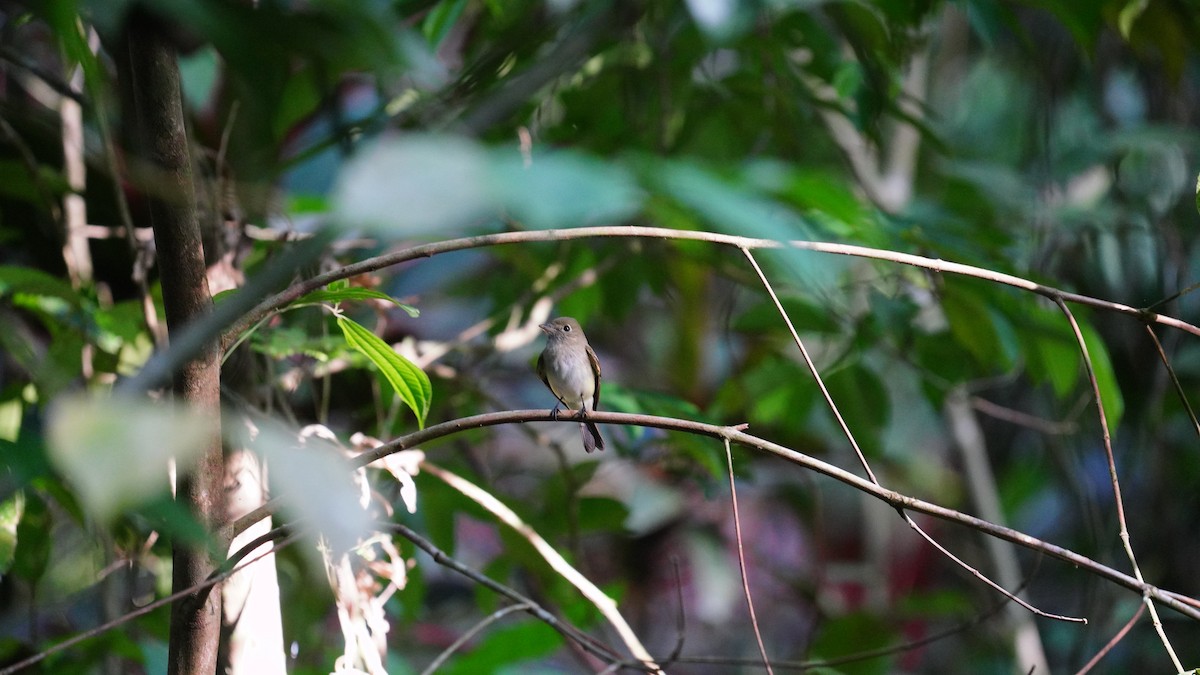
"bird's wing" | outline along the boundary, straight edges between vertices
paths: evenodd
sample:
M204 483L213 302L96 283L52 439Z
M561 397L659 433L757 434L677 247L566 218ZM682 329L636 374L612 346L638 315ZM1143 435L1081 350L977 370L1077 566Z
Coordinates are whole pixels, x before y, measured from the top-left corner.
M593 399L592 410L597 410L599 405L601 384L601 367L597 357L590 345L586 345L586 352L588 359L595 376L595 385Z
M539 355L536 364L536 372L538 376L548 388L552 389L548 380L545 369L544 357L544 353Z

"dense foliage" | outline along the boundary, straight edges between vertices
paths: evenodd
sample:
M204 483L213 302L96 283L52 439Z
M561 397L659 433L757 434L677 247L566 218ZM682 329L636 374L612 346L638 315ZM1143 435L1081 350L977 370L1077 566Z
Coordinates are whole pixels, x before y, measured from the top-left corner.
M731 425L859 475L865 472L748 255L734 246L656 236L536 236L542 230L609 225L859 245L878 258L793 248L752 250L857 444L884 487L1014 528L1129 574L1092 385L1069 319L1044 293L887 259L889 252L916 254L1196 322L1192 284L1200 272L1193 179L1200 142L1200 18L1183 3L1160 0L767 1L455 0L9 0L0 7L0 663L12 663L171 592L171 545L211 541L170 494L166 460L187 458L196 418L147 403L165 397L145 368L167 352L160 281L174 261L157 259L146 213L158 176L136 160L137 85L123 61L130 13L149 8L177 51L214 312L206 330L224 333L224 431L230 449L251 444L266 455L274 495L292 496L274 522L302 524L275 559L290 672L329 673L344 651L345 614L382 612L388 672L418 672L473 626L511 602L389 532L369 539L365 515L403 525L470 568L514 589L610 646L622 643L598 610L533 545L437 472L450 470L496 497L614 600L650 653L672 672L715 673L762 667L742 587L724 445L716 438L606 423L607 452L584 456L574 425L535 422L472 429L420 445L432 469L416 471L417 456L354 473L341 457L435 424L490 411L549 408L555 401L534 374L539 323L558 315L578 318L603 364L602 409ZM766 652L776 664L894 651L825 666L828 673L1078 671L1139 609L1140 595L1088 571L926 515L913 516L942 546L1044 611L1088 618L1087 625L1032 617L921 540L888 505L775 456L736 446L732 453L747 581ZM1147 583L1196 598L1200 535L1198 431L1185 399L1200 381L1200 336L1095 303L1073 304L1111 434L1132 545ZM456 648L438 672L599 671L606 664L537 616L507 613ZM161 608L47 658L44 672L164 672L168 614ZM1100 663L1105 672L1174 671L1164 643L1145 615ZM415 247L499 232L530 232L529 242L466 247L340 276L338 269ZM1184 667L1200 666L1200 622L1160 606L1163 629ZM283 286L323 274L340 280L251 311ZM365 540L345 562L361 593L351 601L335 555Z

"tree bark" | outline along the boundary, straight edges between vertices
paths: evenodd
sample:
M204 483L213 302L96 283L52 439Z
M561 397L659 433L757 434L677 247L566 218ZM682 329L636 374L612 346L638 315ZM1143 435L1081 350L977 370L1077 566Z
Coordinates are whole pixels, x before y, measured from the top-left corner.
M196 202L188 137L184 117L176 52L162 23L142 9L132 10L124 42L134 110L125 112L136 116L137 137L151 189L146 191L157 253L169 337L176 339L188 326L207 317L212 309ZM195 467L179 467L175 498L183 503L214 534L222 520L222 491L223 468L219 415L220 378L218 349L215 341L209 341L174 373L172 385L176 400L209 417L212 424L203 457ZM169 645L169 674L212 675L216 670L221 621L221 594L218 590L200 592L172 606ZM177 592L203 581L216 567L206 549L175 542L173 552L173 589Z

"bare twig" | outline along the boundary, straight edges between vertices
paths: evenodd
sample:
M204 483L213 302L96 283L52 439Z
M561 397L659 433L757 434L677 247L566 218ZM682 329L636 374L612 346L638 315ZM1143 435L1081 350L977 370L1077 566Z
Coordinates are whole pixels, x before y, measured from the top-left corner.
M504 607L489 615L465 632L442 652L422 671L421 675L431 675L439 668L460 648L469 640L492 624L510 614L519 611L528 611L532 607L524 602Z
M1038 616L1066 622L1087 623L1085 618L1049 613L1035 607L1009 591L958 557L936 541L921 528L909 514L905 513L903 517L910 528L937 550L978 579L1004 595L1030 612Z
M589 652L607 662L620 662L620 657L616 652L606 645L561 620L533 600L510 588L480 573L447 554L431 542L407 526L397 523L387 523L379 525L408 539L432 557L434 561L525 607L528 613L542 621L561 634L579 643Z
M1119 535L1137 581L1144 581L1140 568L1133 550L1124 510L1123 500L1111 440L1111 435L1094 366L1081 330L1073 314L1063 299L1057 298L1056 303L1069 322L1080 350L1094 398L1098 414L1114 498L1119 529ZM1144 595L1143 600L1150 614L1154 626L1177 672L1183 672L1183 668L1165 632L1152 599L1149 595Z
M965 476L979 516L1001 525L1005 521L995 478L989 461L986 437L972 409L969 396L964 387L955 387L947 394L944 404L945 415L952 437L962 456ZM1014 650L1019 662L1040 672L1050 672L1043 644L1033 617L1008 604ZM1020 568L1014 548L994 538L987 538L986 545L998 583L1008 587L1015 587L1021 580Z
M874 497L894 507L927 514L943 520L957 523L1058 559L1141 595L1146 595L1188 617L1200 621L1200 602L1177 593L1164 590L1075 552L1029 535L967 514L882 487L848 471L800 452L730 427L683 419L606 411L594 411L589 417L596 423L647 427L702 435L720 439L727 438L733 443L765 452L831 478ZM451 420L402 436L354 458L351 466L364 466L383 457L465 431L504 424L538 422L577 423L574 419L557 419L549 409L496 411ZM226 534L239 532L252 523L274 512L279 502L278 497L228 526Z
M851 445L867 475L873 483L880 484L869 465L855 437L833 399L789 316L781 303L772 286L751 252L748 248L741 248L742 252L748 260L761 281L784 321L796 344L827 405L833 414L843 434Z
M1075 675L1084 675L1090 671L1102 658L1126 636L1140 618L1146 607L1144 604L1139 604L1138 609L1134 614L1110 641L1088 661Z
M0 669L0 675L11 675L36 664L48 657L121 626L137 618L170 604L212 587L263 558L276 552L296 540L297 535L290 533L289 529L285 526L273 530L253 540L229 557L218 571L204 581L189 588L183 589L136 609L105 623L71 637L23 660ZM240 565L236 564L269 540L281 539L273 548Z
M817 383L827 405L836 419L843 434L853 448L860 463L863 467L872 483L880 485L857 441L824 383L794 325L766 276L748 248L741 248L743 253L749 261L771 298L776 308L789 330L810 372ZM1000 584L992 580L977 569L959 558L921 529L911 517L901 509L897 509L909 526L937 550L971 574L1026 609L1040 616L1067 621L1087 623L1084 619L1048 613L1034 607L1029 603L1012 595Z
M515 513L491 494L457 475L427 461L422 461L421 469L438 478L482 506L526 539L558 574L574 586L595 606L614 628L633 656L651 672L662 672L659 667L628 624L620 614L614 601L566 561L561 554Z
M866 650L826 659L802 661L774 660L773 665L779 670L806 670L818 668L829 668L907 652L967 631L984 623L1010 604L1007 597L985 612L955 626L942 630L919 639L894 645ZM723 665L741 665L750 666L757 665L758 661L753 659L741 658L697 656L684 656L677 659L681 663Z
M969 400L970 406L979 412L993 418L1016 425L1028 428L1043 434L1059 436L1074 433L1077 425L1072 421L1060 421L1042 418L1025 412L1000 405L979 396L971 396Z
M1152 327L1147 324L1146 329L1166 370L1195 430L1200 436L1200 420L1198 420L1196 414L1174 369L1171 365L1167 355L1161 343Z
M728 474L731 491L731 501L736 543L737 555L744 594L753 630L764 667L769 675L773 675L773 670L765 646L757 618L749 585L743 542L732 456L729 439L724 437L723 442L726 455Z
M1113 302L1061 290L1019 277L973 266L910 254L853 245L810 241L782 241L745 237L702 231L689 231L655 227L625 226L599 226L565 229L505 232L441 241L392 252L345 266L294 284L285 290L263 300L229 324L222 337L222 345L227 346L243 331L271 312L288 304L306 293L323 287L332 282L413 260L450 252L497 245L610 237L652 238L674 240L704 241L741 249L795 249L894 262L930 270L982 279L1032 292L1054 300L1059 299L1133 317L1146 323L1156 323L1176 328L1200 337L1200 327L1173 317Z

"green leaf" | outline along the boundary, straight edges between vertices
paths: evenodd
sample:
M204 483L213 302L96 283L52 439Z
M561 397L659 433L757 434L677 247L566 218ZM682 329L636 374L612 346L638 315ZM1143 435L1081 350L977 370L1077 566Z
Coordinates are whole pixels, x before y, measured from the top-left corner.
M0 266L0 296L22 294L26 294L39 297L58 298L66 301L73 307L78 307L80 303L80 296L68 283L54 276L33 268L13 266Z
M16 548L18 541L17 537L19 525L24 513L25 498L23 491L17 491L9 498L0 504L0 577L7 573L14 561Z
M12 569L14 574L35 584L44 574L48 565L52 543L51 536L52 515L44 501L37 494L27 493L24 501L22 514L15 533L15 547Z
M367 288L347 286L336 288L331 284L329 288L311 292L299 298L292 303L293 306L306 304L333 303L352 300L365 300L376 299L391 302L402 309L414 318L419 317L419 310L409 305L401 303L386 293Z
M419 426L423 428L430 408L432 396L432 387L427 375L419 368L398 353L389 345L369 330L343 315L338 315L337 321L349 345L367 357L382 373L403 401L416 415Z
M992 372L1008 370L1015 361L1017 351L1013 329L1001 313L990 308L986 297L968 291L957 285L946 286L942 299L942 307L950 326L951 334L974 358L978 364Z
M1118 25L1121 35L1127 40L1129 40L1133 24L1141 14L1145 11L1149 4L1149 0L1129 0L1121 10L1118 17Z
M1200 174L1197 175L1195 203L1198 212L1200 212Z
M466 0L445 0L436 5L430 10L421 26L421 31L428 40L430 47L437 48L449 33L451 29L459 19L467 3Z
M870 453L881 447L880 433L887 425L891 407L887 389L878 374L859 361L839 370L825 378L827 387L843 418L866 452Z
M482 673L527 672L538 672L537 669L517 668L518 664L550 655L562 645L562 636L543 622L529 619L522 613L517 612L507 620L519 622L514 625L494 627L470 650L444 666L437 672L449 675Z
M1115 373L1107 347L1097 332L1089 325L1081 324L1081 331L1091 359L1111 436L1115 437L1124 409L1123 395L1116 379Z

